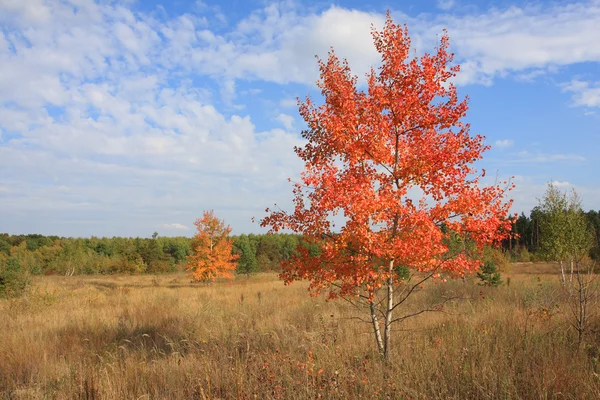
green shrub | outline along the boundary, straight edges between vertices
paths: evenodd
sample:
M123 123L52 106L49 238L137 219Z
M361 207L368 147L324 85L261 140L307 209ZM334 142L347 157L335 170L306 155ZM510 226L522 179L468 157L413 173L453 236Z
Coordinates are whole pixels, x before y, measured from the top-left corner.
M397 278L401 280L408 280L410 277L410 270L407 266L401 265L399 265L394 267L394 269L397 275Z
M496 265L492 262L486 261L480 269L480 270L477 274L481 281L480 284L487 286L492 286L496 287L502 284L501 275L497 270Z
M527 247L524 246L520 248L518 254L518 261L521 262L531 262L532 255L529 252L527 248Z
M484 247L484 263L490 263L496 266L497 270L501 272L508 273L510 270L510 266L509 259L506 257L509 256L500 249L489 246Z
M145 272L147 273L156 274L165 273L174 271L174 263L172 260L165 259L161 260L152 260L149 264Z
M23 294L30 282L29 277L25 269L21 267L20 261L14 257L9 257L6 261L5 265L0 269L0 297L17 297Z

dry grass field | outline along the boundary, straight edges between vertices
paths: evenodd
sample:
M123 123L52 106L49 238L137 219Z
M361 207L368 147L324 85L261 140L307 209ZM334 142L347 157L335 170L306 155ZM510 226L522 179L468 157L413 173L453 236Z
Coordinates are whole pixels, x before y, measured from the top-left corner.
M600 379L598 368L599 337L595 322L583 348L577 349L575 334L569 327L567 305L558 301L558 275L546 274L553 268L522 264L512 267L509 286L483 288L472 279L425 287L410 306L414 309L437 297L446 286L465 297L447 307L444 313L426 314L396 326L391 360L386 363L378 359L370 326L352 319L356 312L344 301L329 302L308 296L304 283L285 287L273 273L208 285L194 284L184 275L136 276L48 277L36 278L31 292L20 300L0 300L0 399L267 399L271 398L300 399L316 398L331 399L375 398L406 399L600 399Z

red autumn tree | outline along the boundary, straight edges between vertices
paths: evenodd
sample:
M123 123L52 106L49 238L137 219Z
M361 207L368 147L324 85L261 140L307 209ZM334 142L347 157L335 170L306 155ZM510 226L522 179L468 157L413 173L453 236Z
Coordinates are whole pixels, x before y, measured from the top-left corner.
M307 143L294 151L306 163L300 182L294 185L294 212L268 210L261 224L275 232L285 228L302 234L306 243L283 267L282 277L287 283L302 279L310 280L310 288L315 295L326 289L331 299L340 296L354 303L362 303L368 308L379 352L384 357L388 356L392 324L416 313L395 316L394 311L427 280L444 275L461 276L481 266L481 251L485 245L498 243L512 229L507 214L511 203L503 200L508 184L483 187L479 180L486 172L478 173L473 164L488 149L482 136L469 134L469 124L462 122L468 108L467 99L459 100L452 79L459 70L459 65L451 66L453 55L448 52L449 38L444 33L434 54L411 57L411 43L407 28L395 25L388 14L383 31L373 31L374 44L381 56L381 66L367 74L367 91L360 90L347 62L339 60L332 49L327 61L319 60L320 79L317 83L324 97L324 104L317 105L309 98L299 104L300 113L309 127L302 133ZM333 220L343 220L337 228ZM428 308L415 314L437 309Z
M224 221L217 218L212 211L205 211L202 218L197 219L194 224L197 226L197 232L192 241L192 253L188 257L186 268L197 281L213 281L219 277L230 279L234 279L233 272L236 270L238 255L232 254L233 241L228 237L231 232L231 228L225 225Z

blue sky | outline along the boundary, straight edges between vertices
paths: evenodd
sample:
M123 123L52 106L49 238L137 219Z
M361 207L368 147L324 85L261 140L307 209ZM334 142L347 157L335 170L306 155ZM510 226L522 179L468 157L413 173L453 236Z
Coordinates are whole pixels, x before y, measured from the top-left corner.
M574 188L582 195L585 209L600 209L600 63L600 1L526 1L410 0L393 2L325 1L184 1L0 0L0 232L57 234L67 236L109 236L192 235L193 222L206 209L214 209L237 233L262 231L250 218L263 216L265 207L290 204L292 190L286 178L296 178L303 167L293 152L293 146L303 144L299 133L303 127L294 98L316 94L314 83L318 77L314 55L324 56L331 45L346 59L359 77L379 61L369 34L371 23L381 29L388 7L395 21L408 24L416 54L431 50L444 27L449 32L452 50L463 69L456 81L460 94L470 96L470 110L466 119L493 147L479 164L491 178L514 176L513 211L529 213L550 180L564 189Z

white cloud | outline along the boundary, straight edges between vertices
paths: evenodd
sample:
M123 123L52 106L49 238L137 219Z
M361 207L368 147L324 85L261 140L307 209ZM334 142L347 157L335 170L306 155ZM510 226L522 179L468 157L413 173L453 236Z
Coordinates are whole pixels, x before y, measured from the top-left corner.
M43 0L32 0L25 2L17 0L0 0L0 6L6 11L17 15L21 21L26 22L40 23L47 22L51 17L49 7L45 5Z
M313 55L325 56L332 45L340 57L347 57L354 72L360 77L379 61L370 33L372 24L381 29L385 15L333 7L318 13L306 11L290 2L271 4L230 26L218 10L199 6L199 12L172 17L133 12L123 3L80 0L76 2L32 0L28 1L0 0L0 55L0 187L12 189L0 196L3 226L19 227L26 218L46 225L48 233L69 234L54 231L61 221L103 220L106 231L89 233L135 235L152 230L163 221L194 221L204 209L227 208L226 221L240 231L257 229L248 222L252 216L260 216L264 206L286 199L290 191L285 179L298 173L301 166L292 149L303 141L289 132L293 127L292 115L270 110L251 118L228 104L242 97L239 80L313 84L319 74ZM408 23L417 49L429 49L444 26L449 28L453 48L464 72L459 82L492 84L496 77L514 74L532 79L554 67L578 62L599 61L600 5L596 0L580 3L504 9L475 14L410 17L400 12L393 12L394 19ZM575 103L596 108L596 83L575 81L563 89L573 93ZM585 161L584 157L571 154L526 153L517 155L517 162ZM286 130L258 125L274 116ZM296 100L283 99L278 106L295 108ZM254 88L243 93L253 95L262 94ZM218 109L219 101L229 107Z
M455 0L437 0L437 7L443 10L449 10L455 6L456 4Z
M162 228L170 230L189 230L190 228L182 224L178 223L167 223L159 225L160 228Z
M164 220L194 221L205 209L227 208L226 220L238 231L257 230L250 220L252 216L261 216L265 206L289 197L286 177L297 175L301 167L292 147L302 143L299 138L280 129L257 129L249 116L224 113L216 108L210 80L185 70L187 51L176 46L195 41L195 18L180 17L160 23L145 14L135 14L117 5L80 0L76 14L69 3L53 2L48 6L49 20L28 15L28 2L14 2L6 13L0 11L0 21L16 33L0 32L0 128L3 133L0 149L0 187L15 188L0 197L2 229L34 229L47 233L69 235L72 231L55 231L78 223L77 234L136 235L152 231ZM220 79L223 101L232 100L235 95L235 81ZM94 219L99 222L83 233L79 221ZM173 39L160 40L158 32ZM20 35L28 36L25 44Z
M556 3L544 5L540 4L520 7L512 6L506 9L492 9L488 11L460 16L447 15L437 18L433 24L425 20L417 20L417 24L423 26L418 29L425 32L440 31L443 27L447 27L453 48L457 55L457 62L468 60L467 69L459 77L462 83L489 83L491 79L513 73L540 73L544 70L558 66L589 61L600 61L600 47L595 39L600 36L600 2L593 0L574 3Z
M563 91L573 93L573 104L576 106L581 106L591 108L600 107L600 82L588 82L577 79L573 79L570 83L563 85Z
M573 154L551 154L536 152L537 153L532 153L528 151L521 151L516 154L518 159L513 160L513 162L526 163L538 163L561 162L561 161L568 162L583 162L587 159L581 155Z
M445 14L441 15L423 14L412 17L397 10L392 12L394 19L408 24L414 45L418 52L431 49L444 28L448 29L456 59L464 67L457 80L458 84L476 83L491 84L495 78L514 74L517 78L531 80L546 73L556 71L557 67L574 63L600 61L600 47L595 39L600 36L600 2L593 0L574 3L558 3L542 5L514 6L504 9L493 8L488 10L459 15ZM187 41L183 47L192 61L190 67L214 74L222 74L231 78L256 78L280 83L297 82L312 84L318 75L313 56L325 57L331 46L340 57L348 58L353 71L361 79L371 66L377 65L379 58L372 45L371 30L372 25L380 29L384 22L384 15L333 6L318 14L303 14L290 3L267 6L241 22L233 33L222 35L205 32L207 46L201 46L193 41Z
M231 79L227 79L221 83L220 94L221 94L221 98L224 102L228 104L232 103L236 96L236 94L235 81Z
M313 83L319 74L314 59L315 54L324 59L330 48L334 48L340 57L347 58L359 76L363 75L379 58L373 46L370 30L372 25L383 26L384 15L340 8L333 6L319 15L299 16L293 8L289 9L281 8L275 11L275 6L270 6L240 24L239 31L248 34L254 34L265 39L257 44L247 45L239 45L235 52L240 52L231 62L228 73L238 77L251 76L280 83L289 82Z
M294 125L294 117L291 116L287 114L281 113L275 118L278 122L279 122L288 130L292 130Z
M55 23L48 28L57 38L56 43L50 43L50 50L79 50L40 59L53 71L60 67L73 74L93 74L107 69L106 58L120 54L119 68L132 69L155 62L169 69L190 71L224 78L222 88L224 97L232 95L236 79L253 78L280 83L290 82L313 83L318 73L314 59L315 54L325 58L330 47L334 47L340 57L347 57L353 70L361 79L369 68L379 62L370 34L372 25L381 28L384 21L384 14L351 10L333 6L320 13L306 13L290 2L272 4L242 20L228 33L216 33L205 28L201 17L187 14L160 23L149 17L134 14L121 7L94 4L90 1L82 1L76 16L63 3L58 2L44 12L52 13L53 20L43 19L45 27L58 18L65 26ZM412 17L398 11L393 11L394 19L408 23L417 50L430 50L443 28L448 28L453 49L464 69L457 79L458 84L475 83L491 84L496 77L514 73L521 79L533 79L561 65L590 61L600 61L600 47L594 39L600 36L600 3L591 0L578 3L511 7L461 15L447 14L435 17L428 13ZM23 17L31 12L30 2L12 2L5 22L11 24L40 21L33 16ZM43 73L31 85L47 88L44 99L59 102L65 97L51 74ZM20 62L4 68L5 85L10 84L12 76L23 68L32 68L33 62ZM0 82L0 92L14 92L14 86L2 87ZM454 1L442 0L440 6L451 6ZM34 31L27 38L41 39Z
M550 66L546 68L540 69L533 69L526 72L520 73L516 73L518 74L514 77L518 80L524 82L534 82L538 78L547 74L550 72L556 72L557 69Z
M501 148L505 148L510 147L514 145L514 141L509 139L505 139L503 140L496 140L494 144L495 144L496 147Z
M534 207L539 204L539 199L543 198L547 188L547 181L541 180L537 177L518 175L513 179L516 185L515 189L509 192L509 198L515 200L511 212L524 212L527 216ZM598 200L600 197L600 189L596 187L580 183L554 180L552 183L563 190L569 190L574 189L582 198L582 206L584 210L597 209L600 207Z
M297 107L298 103L296 99L282 99L279 104L280 104L281 107L288 108L293 108Z

